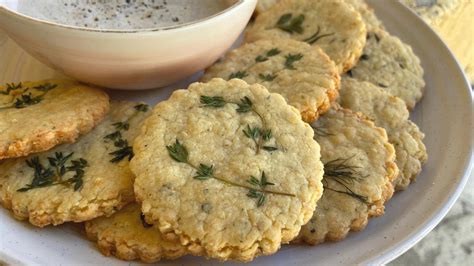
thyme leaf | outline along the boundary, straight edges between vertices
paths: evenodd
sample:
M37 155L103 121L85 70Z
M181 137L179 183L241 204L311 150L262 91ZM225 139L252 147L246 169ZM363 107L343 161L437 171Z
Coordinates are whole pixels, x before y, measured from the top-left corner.
M169 155L176 161L182 163L188 163L188 152L184 145L181 144L177 138L176 141L173 145L166 146Z
M269 50L263 55L258 55L255 59L256 62L264 62L268 60L269 58L277 55L281 53L281 51L280 50L276 48L273 48Z
M272 81L277 77L276 73L275 75L269 74L265 74L267 75L260 73L259 76L260 79L264 81Z
M239 113L246 113L252 110L253 102L252 104L251 100L246 96L240 100L240 103L237 103L238 107L236 110Z
M226 101L220 96L206 96L202 95L201 97L200 95L200 101L204 108L205 107L220 108L224 106L226 103Z
M21 89L22 88L22 84L21 82L17 84L13 83L7 83L6 86L6 90L4 91L0 91L0 94L5 95L10 95L11 92L15 90Z
M301 14L295 17L292 16L294 15L290 13L286 13L280 17L275 26L281 30L282 30L291 34L295 33L302 34L304 29L303 30L302 24L305 19L305 15Z
M140 112L148 112L149 110L149 105L142 103L140 104L139 104L135 106L134 105L135 110L139 111Z
M27 88L17 97L14 96L12 100L13 103L5 106L0 107L0 109L6 109L13 108L20 109L25 108L29 106L35 105L39 103L43 100L45 95L51 90L57 87L57 84L45 83L32 88L39 91L43 93L33 96L32 92L27 92L31 88ZM21 83L17 84L11 83L6 85L7 89L5 91L1 91L0 94L6 95L10 95L12 91L18 90L23 88Z
M239 78L237 79L242 79L248 76L248 73L245 71L238 71L230 74L228 79L231 80L229 79Z
M298 61L302 59L303 57L304 56L300 53L296 54L289 54L286 56L285 57L286 60L284 64L285 68L292 70L294 70L296 69L293 64Z
M174 143L166 147L169 156L175 161L180 163L184 163L196 170L196 174L192 177L194 179L202 181L214 179L232 186L243 188L248 190L247 196L251 198L257 199L257 206L260 207L266 202L266 194L295 197L295 194L271 190L269 190L265 187L275 185L274 183L268 181L268 178L263 170L260 179L253 176L250 176L246 183L240 183L221 177L214 175L214 169L212 165L211 166L201 163L197 166L189 162L188 159L189 154L187 149L177 138Z

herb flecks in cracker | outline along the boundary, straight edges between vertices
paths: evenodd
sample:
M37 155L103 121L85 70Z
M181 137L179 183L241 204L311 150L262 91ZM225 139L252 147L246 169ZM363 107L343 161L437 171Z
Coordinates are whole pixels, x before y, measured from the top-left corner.
M175 143L166 147L167 150L170 157L177 162L186 164L196 170L196 172L192 179L203 181L211 179L214 179L232 186L243 188L248 190L247 197L256 199L258 208L266 202L266 195L271 194L285 196L295 197L295 194L270 190L266 189L267 186L275 184L269 182L267 177L263 171L260 180L252 176L247 180L247 184L243 184L221 177L215 175L213 165L208 165L200 163L199 165L192 164L189 160L189 153L186 147L177 139L176 139Z
M219 96L210 96L202 95L200 98L200 102L202 105L202 107L219 108L223 107L227 104L233 104L237 105L236 111L239 113L246 113L251 112L258 116L262 124L261 127L257 126L252 126L248 125L243 131L244 135L248 138L252 139L255 145L256 154L259 154L262 149L268 151L274 151L279 149L274 146L266 145L273 137L271 129L267 129L266 126L265 120L261 114L255 109L252 102L250 98L246 96L241 98L239 102L227 101L223 97Z
M46 166L41 163L38 156L33 157L31 160L26 160L26 165L34 170L34 176L32 182L24 187L16 190L20 192L25 192L32 189L53 186L58 185L73 186L74 191L78 191L83 185L83 177L85 173L84 169L88 166L88 162L82 158L75 160L71 160L74 153L72 152L65 156L62 152L56 152L54 157L47 157L49 166ZM64 179L64 177L69 171L75 174L68 179Z

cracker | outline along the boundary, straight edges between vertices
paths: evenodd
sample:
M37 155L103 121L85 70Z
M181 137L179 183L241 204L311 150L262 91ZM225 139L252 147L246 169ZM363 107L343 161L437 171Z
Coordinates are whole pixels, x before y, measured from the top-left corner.
M82 137L74 144L63 144L52 150L23 158L10 159L0 162L0 203L5 207L12 210L14 217L21 220L28 219L33 225L41 227L51 224L56 225L69 221L81 222L105 215L109 215L129 202L134 201L133 188L133 176L128 167L129 160L133 154L130 145L134 138L138 133L138 127L147 114L146 105L129 102L118 102L112 104L111 111L102 122L90 132Z
M369 7L364 0L345 0L345 2L349 4L357 10L361 15L362 19L366 25L367 30L371 30L379 28L383 28L383 24L376 16L372 8ZM259 14L268 10L280 0L258 0L256 8L256 13Z
M296 237L300 229L311 217L317 201L322 193L322 165L319 159L319 146L313 139L313 132L310 126L302 121L298 111L286 103L282 96L269 92L259 84L249 85L244 81L236 79L228 81L214 79L206 83L194 83L186 90L176 90L168 100L160 103L154 108L153 113L145 122L134 144L135 156L129 165L136 176L135 191L137 198L142 204L142 210L148 223L157 225L167 239L178 239L192 254L225 260L229 259L248 261L259 255L269 255L275 253L282 243L286 243Z
M324 187L323 195L309 223L303 226L297 241L302 241L313 245L327 241L337 241L345 238L349 231L359 231L364 229L370 217L383 215L385 202L390 199L393 193L392 180L396 177L398 170L395 162L395 151L393 147L388 141L385 130L374 125L374 123L347 109L340 109L336 107L323 116L316 122L312 124L315 132L315 138L321 147L321 159L326 167L323 181Z
M376 30L368 33L367 38L367 44L358 64L346 74L361 81L367 81L385 89L389 93L402 99L406 104L409 109L414 109L415 105L422 97L425 84L423 77L424 72L421 66L419 58L413 52L411 47L403 42L398 38L382 30Z
M394 146L396 151L396 162L400 170L399 175L394 182L395 190L403 190L411 183L422 170L422 165L426 162L428 157L426 148L423 142L424 135L416 125L409 120L409 113L403 101L396 97L391 95L382 88L376 86L368 82L363 82L348 78L344 78L342 81L341 93L339 101L343 107L362 113L375 122L376 125L385 128L387 132L389 140Z
M281 0L268 11L263 13L256 18L254 26L247 32L246 41L250 42L262 39L287 38L293 39L310 43L311 45L320 47L335 63L341 73L345 72L354 66L362 52L365 43L366 29L359 13L348 4L341 0L321 0L317 1L307 0L300 1L296 0Z
M202 81L207 81L215 77L226 79L235 77L240 78L251 84L259 83L263 85L271 92L281 94L289 104L297 108L306 122L312 122L329 108L331 103L337 98L340 80L339 74L334 64L321 49L312 47L305 43L288 39L279 40L260 40L253 43L249 43L229 52L223 60L207 69Z
M59 144L67 142L74 142L79 136L88 132L105 116L109 108L109 100L107 94L97 89L67 80L44 80L35 82L11 83L0 87L0 159L13 158L48 150Z
M136 203L131 203L109 217L100 217L85 223L85 228L88 238L97 243L99 250L106 256L115 256L120 259L125 260L140 260L147 263L151 263L159 261L163 259L175 259L187 254L185 249L178 241L168 241L163 238L161 232L155 227L145 222L142 215L140 205Z

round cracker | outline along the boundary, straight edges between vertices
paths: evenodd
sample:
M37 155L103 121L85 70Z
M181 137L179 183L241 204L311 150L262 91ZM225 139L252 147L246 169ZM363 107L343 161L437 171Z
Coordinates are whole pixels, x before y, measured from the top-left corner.
M363 20L366 26L367 30L371 30L381 28L383 28L383 24L376 16L372 8L370 8L364 0L345 0L345 2L349 4L353 7L360 13ZM268 10L280 0L258 0L256 8L256 13L259 14Z
M384 28L383 23L379 20L375 14L375 13L372 8L368 6L365 0L345 0L345 2L349 4L357 10L361 15L362 19L364 22L366 26L367 31L370 31L378 29L382 29Z
M133 188L133 176L128 167L130 157L133 155L130 145L134 138L138 133L138 127L147 114L145 105L128 102L119 102L111 104L111 111L100 124L73 144L63 144L52 150L23 158L11 159L0 162L0 202L4 207L11 209L16 219L28 219L33 225L41 227L51 224L56 225L69 221L80 222L104 215L109 215L129 202L134 201ZM58 184L58 177L64 172L61 179L64 183ZM65 161L61 165L56 161ZM135 106L142 106L138 111Z
M253 26L247 33L246 37L246 41L250 42L262 39L285 38L289 38L310 43L311 45L320 47L335 63L341 73L345 72L354 66L362 52L365 43L366 29L359 13L348 4L341 0L321 0L317 1L307 0L281 0L271 8L257 17Z
M135 202L126 206L122 209L109 217L100 217L85 223L85 230L89 239L96 242L100 251L107 256L113 255L122 260L140 260L147 263L151 263L159 261L163 259L176 259L186 254L185 248L178 241L168 241L163 238L161 232L155 227L146 223L143 218L140 205Z
M97 89L67 80L46 80L34 82L27 82L15 84L9 84L0 87L0 159L19 157L38 152L48 150L59 144L67 142L74 142L82 134L89 132L106 114L109 108L109 98L105 93Z
M403 42L398 38L382 30L376 30L368 33L366 46L358 64L346 74L349 76L362 81L367 81L385 89L389 93L402 99L406 104L409 109L413 109L418 101L422 98L425 83L423 79L423 70L419 59L413 52L411 47Z
M277 251L282 243L287 243L297 235L302 225L308 221L322 192L322 165L319 159L319 146L313 139L313 132L310 126L302 121L298 111L286 103L282 96L269 92L259 84L249 85L241 80L235 79L228 81L214 79L207 83L194 83L186 90L176 90L168 100L160 103L154 108L153 113L145 122L141 132L134 144L136 155L129 165L136 176L135 191L137 198L142 204L142 210L148 223L157 225L167 239L179 239L192 254L225 260L229 259L249 261L258 255L270 255ZM248 132L249 128L260 128L266 138L253 141ZM268 149L257 150L257 144L263 142ZM273 191L261 193L255 189L263 189Z
M204 82L216 77L227 79L234 77L240 78L251 84L258 83L265 86L270 92L278 93L282 95L288 103L299 110L304 121L309 122L316 120L319 115L329 109L331 103L337 98L340 80L338 72L334 64L321 49L312 47L305 43L288 39L279 40L260 40L253 43L249 43L229 52L223 60L207 69L202 79Z
M363 82L348 78L342 79L341 93L339 101L341 106L362 113L375 122L376 125L385 128L387 132L389 140L394 146L396 151L396 163L399 169L399 176L394 180L395 190L403 190L411 183L422 170L422 166L427 160L427 153L426 148L423 142L424 135L416 125L409 120L409 113L404 102L400 99L391 95L382 88L376 86L368 82Z
M337 241L345 238L349 231L360 231L365 227L370 217L383 215L385 202L390 199L393 193L392 180L396 177L398 170L395 162L395 152L393 147L388 141L385 130L374 125L374 123L347 109L332 109L312 125L315 132L315 138L321 147L321 159L326 167L323 181L324 187L323 195L318 203L314 214L309 223L302 227L298 240L311 244L317 244L326 241Z

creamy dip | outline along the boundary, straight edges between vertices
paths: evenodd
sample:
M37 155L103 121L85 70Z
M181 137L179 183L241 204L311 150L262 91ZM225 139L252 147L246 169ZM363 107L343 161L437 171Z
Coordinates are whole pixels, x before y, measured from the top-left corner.
M217 13L227 8L232 3L237 1L221 0L40 0L17 0L14 9L19 12L29 16L62 24L91 28L102 29L144 29L173 26L202 19Z

